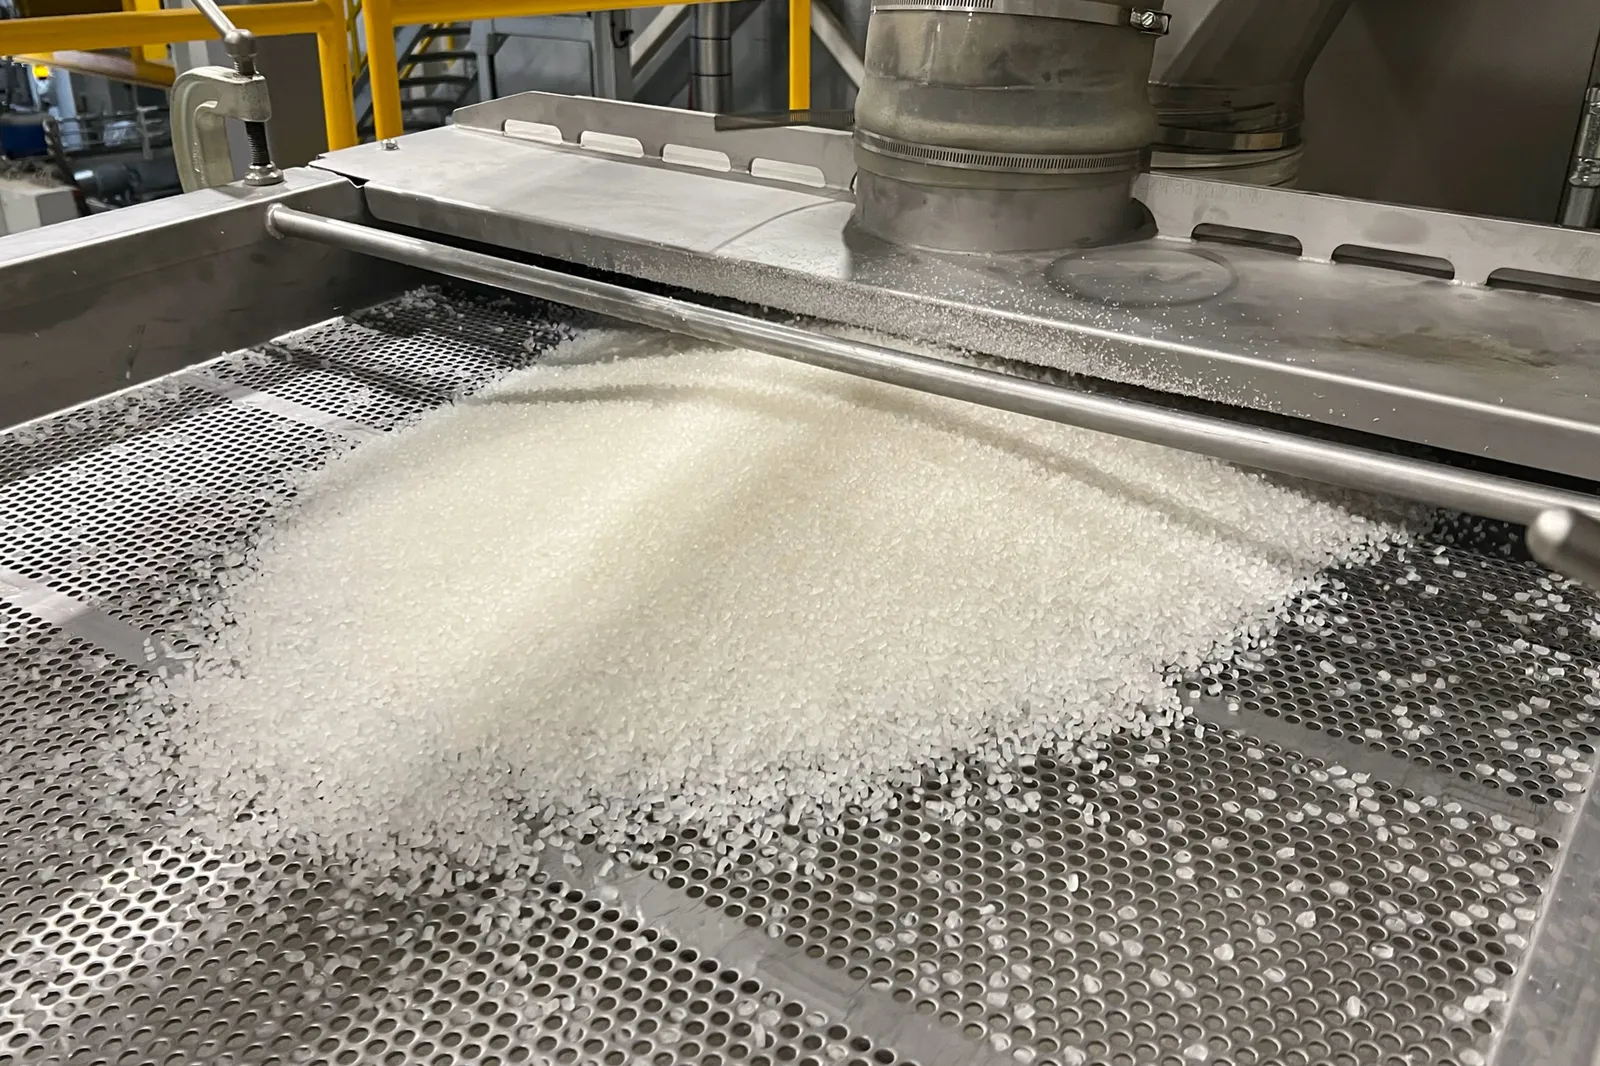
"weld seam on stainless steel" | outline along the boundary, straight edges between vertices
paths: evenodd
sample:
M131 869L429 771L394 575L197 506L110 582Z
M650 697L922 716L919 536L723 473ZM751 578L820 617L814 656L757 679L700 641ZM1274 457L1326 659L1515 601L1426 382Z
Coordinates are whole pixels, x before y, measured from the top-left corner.
M858 128L854 132L855 141L862 148L888 157L955 168L1035 174L1119 171L1138 167L1144 154L1140 151L1100 153L1039 154L974 150L900 140Z
M1299 124L1285 129L1259 132L1236 132L1196 130L1162 124L1156 143L1158 148L1195 149L1205 151L1271 151L1297 146L1302 138Z
M196 371L181 375L183 380L236 404L269 413L288 420L356 440L366 440L384 436L384 430L361 422L313 408L295 401L221 379L202 371Z
M1361 491L1386 494L1438 507L1527 525L1543 509L1562 507L1600 515L1600 499L1588 495L1366 450L1139 402L1083 392L810 331L399 234L273 205L266 214L268 230L277 236L307 239L449 276L549 300L712 343L739 346L873 380L1096 431L1189 451L1252 468Z
M26 613L137 667L155 670L169 662L168 651L160 638L107 614L96 606L56 590L49 585L7 568L0 567L0 601Z

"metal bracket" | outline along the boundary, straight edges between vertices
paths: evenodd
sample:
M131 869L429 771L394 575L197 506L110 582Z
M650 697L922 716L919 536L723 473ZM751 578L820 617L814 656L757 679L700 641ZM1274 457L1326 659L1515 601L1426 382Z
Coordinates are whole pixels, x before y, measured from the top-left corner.
M1159 10L1129 6L1109 0L874 0L872 11L937 11L982 14L1006 14L1078 21L1096 24L1131 28L1145 34L1164 37L1170 30L1171 15Z
M1564 227L1590 229L1595 223L1596 210L1600 205L1600 85L1588 89L1570 165L1570 171L1563 197L1560 220Z
M271 115L266 82L256 68L257 41L250 31L238 29L213 0L190 0L218 32L233 63L233 71L218 67L195 68L179 76L171 92L171 129L177 168L184 191L230 183L233 179L233 166L222 162L229 154L222 125L225 116L242 119L251 156L244 183L258 187L283 183L282 172L272 163L265 124Z
M800 127L717 130L717 117L709 113L553 93L529 92L461 107L453 115L454 127L505 134L517 124L550 127L564 146L580 146L585 132L624 136L639 142L644 161L660 163L667 145L714 151L726 156L730 165L727 176L749 175L756 160L803 165L820 171L823 186L836 192L849 192L855 176L854 146L849 132ZM696 168L699 173L710 175L718 172Z
M194 67L178 76L171 91L171 126L175 160L184 192L227 184L235 180L234 168L227 140L225 122L227 118L263 123L269 119L271 111L266 82L259 74L246 75L220 66Z

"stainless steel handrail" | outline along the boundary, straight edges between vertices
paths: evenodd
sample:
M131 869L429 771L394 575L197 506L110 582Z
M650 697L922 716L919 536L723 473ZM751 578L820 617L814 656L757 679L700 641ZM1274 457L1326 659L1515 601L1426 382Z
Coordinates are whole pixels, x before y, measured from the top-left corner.
M1083 428L1190 451L1249 467L1363 491L1384 493L1436 506L1527 525L1544 511L1558 508L1600 516L1600 498L1305 437L1139 402L1089 393L819 333L365 226L275 205L267 211L267 226L275 236L300 238L564 304L710 342L738 346L874 380Z

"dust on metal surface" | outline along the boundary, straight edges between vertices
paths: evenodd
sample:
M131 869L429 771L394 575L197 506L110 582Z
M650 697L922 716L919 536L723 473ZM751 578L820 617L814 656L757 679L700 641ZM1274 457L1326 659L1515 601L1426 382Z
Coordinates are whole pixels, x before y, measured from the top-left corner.
M171 594L197 561L224 566L302 471L535 358L568 330L542 305L455 293L332 321L127 396L0 436L0 810L0 1056L25 1063L297 1062L428 1064L544 1062L1049 1063L1484 1063L1490 1059L1593 767L1599 670L1587 596L1502 553L1493 534L1464 527L1346 574L1264 653L1190 680L1196 722L1169 735L1015 757L1013 799L973 807L989 769L926 778L881 819L844 822L792 873L752 857L720 858L686 834L627 865L594 854L566 879L471 884L449 899L394 898L291 855L247 856L176 850L162 841L158 812L119 809L99 753L120 724L143 669L188 655L183 623L209 604ZM106 632L144 634L144 642L106 644Z

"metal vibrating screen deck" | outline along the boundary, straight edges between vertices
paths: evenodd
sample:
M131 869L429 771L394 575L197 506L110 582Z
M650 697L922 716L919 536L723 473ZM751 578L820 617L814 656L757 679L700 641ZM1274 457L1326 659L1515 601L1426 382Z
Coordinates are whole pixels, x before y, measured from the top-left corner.
M635 867L591 861L561 880L472 886L447 901L371 895L334 871L298 860L180 852L106 802L100 751L125 714L142 669L182 650L175 633L196 604L171 595L179 573L237 550L293 475L537 356L564 334L547 307L449 291L324 324L168 381L0 435L0 1062L95 1064L244 1063L925 1063L1455 1063L1562 1061L1560 989L1591 971L1592 819L1583 817L1596 740L1600 646L1589 632L1593 601L1507 553L1510 531L1454 522L1431 542L1342 575L1345 588L1322 622L1289 629L1257 665L1196 677L1187 692L1206 728L1113 743L1096 758L1039 757L1015 770L1043 798L1037 814L995 808L955 827L931 812L937 781L911 790L897 812L874 824L846 823L820 847L814 874L787 874L747 860L721 865L684 837ZM1070 789L1108 817L1087 819L1062 799Z

